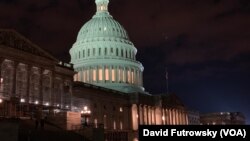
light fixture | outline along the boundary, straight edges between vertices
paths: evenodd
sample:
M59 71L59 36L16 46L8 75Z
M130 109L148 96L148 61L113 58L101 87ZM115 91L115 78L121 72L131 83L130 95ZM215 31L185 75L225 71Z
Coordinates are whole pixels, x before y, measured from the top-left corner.
M22 97L20 100L21 103L24 103L25 101L24 97L23 99Z
M2 101L4 100L0 99L0 103L4 102Z
M162 115L162 120L165 121L165 117L163 116Z
M36 105L40 103L36 100L35 103Z
M87 106L84 106L84 107L85 112L88 108Z
M49 103L48 102L44 105L49 106Z

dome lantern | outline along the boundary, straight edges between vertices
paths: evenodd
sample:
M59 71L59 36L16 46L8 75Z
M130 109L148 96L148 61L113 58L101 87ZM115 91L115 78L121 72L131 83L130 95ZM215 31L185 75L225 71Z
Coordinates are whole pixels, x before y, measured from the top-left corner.
M97 8L97 12L108 12L108 6L109 0L95 0L95 1Z

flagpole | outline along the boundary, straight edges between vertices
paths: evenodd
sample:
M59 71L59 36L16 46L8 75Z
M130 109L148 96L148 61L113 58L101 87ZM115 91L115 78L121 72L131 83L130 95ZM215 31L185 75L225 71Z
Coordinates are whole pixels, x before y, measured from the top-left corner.
M169 92L168 79L168 72L166 67L166 79L167 91L167 96Z

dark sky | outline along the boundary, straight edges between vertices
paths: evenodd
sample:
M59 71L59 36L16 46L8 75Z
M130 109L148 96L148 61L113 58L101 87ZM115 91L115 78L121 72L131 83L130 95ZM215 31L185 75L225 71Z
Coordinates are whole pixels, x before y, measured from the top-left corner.
M168 68L169 80L169 91L177 94L188 108L200 111L202 113L208 112L235 111L243 112L248 120L248 124L250 124L250 34L250 0L140 0L110 0L109 10L115 19L125 27L132 41L138 50L137 59L145 66L144 75L144 85L147 91L153 94L166 93L166 81L165 77L166 67ZM52 53L56 57L64 61L70 61L69 50L76 39L78 32L83 24L87 22L96 11L94 0L44 0L40 1L28 0L0 0L0 28L13 28L31 40L31 41Z

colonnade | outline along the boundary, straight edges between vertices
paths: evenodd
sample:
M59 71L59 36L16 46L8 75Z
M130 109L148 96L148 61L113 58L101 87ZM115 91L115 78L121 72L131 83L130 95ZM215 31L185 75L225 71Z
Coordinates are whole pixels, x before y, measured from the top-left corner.
M142 72L137 68L131 67L117 66L111 65L113 66L98 66L79 68L75 70L78 72L74 77L74 81L79 81L89 83L125 83L137 85L142 86Z
M132 111L132 126L134 130L137 130L138 129L138 125L187 125L188 123L188 118L187 113L185 110L176 108L167 108L154 106L142 105L133 104L131 109Z
M70 99L71 95L70 93L72 85L72 80L66 79L58 75L51 69L46 69L42 67L31 65L27 63L10 60L11 59L0 58L0 98L3 102L3 100L10 100L11 98L15 98L19 99L21 103L29 103L38 105L54 106L64 108L70 108L71 103Z

